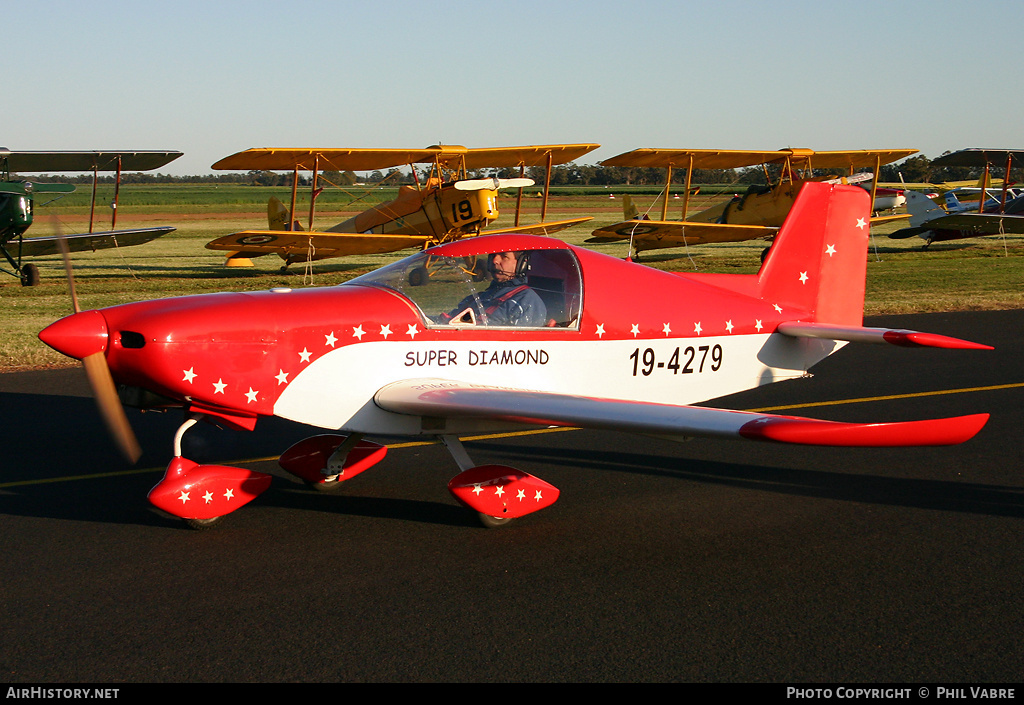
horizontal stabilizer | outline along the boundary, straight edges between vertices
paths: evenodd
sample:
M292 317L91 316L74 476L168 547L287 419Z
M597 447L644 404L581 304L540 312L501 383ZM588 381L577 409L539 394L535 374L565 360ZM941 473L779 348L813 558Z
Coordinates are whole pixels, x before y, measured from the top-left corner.
M813 445L844 446L891 446L946 445L961 443L974 436L987 422L988 414L945 419L882 424L844 423L704 407L606 399L545 392L497 388L440 379L418 379L391 384L378 391L373 399L378 407L391 412L437 418L460 417L542 425L613 430L674 438L698 436L772 441Z
M777 332L791 337L825 339L865 343L886 343L906 347L929 347L953 349L967 349L992 350L990 346L952 337L903 329L891 329L833 325L816 323L786 322L777 326Z

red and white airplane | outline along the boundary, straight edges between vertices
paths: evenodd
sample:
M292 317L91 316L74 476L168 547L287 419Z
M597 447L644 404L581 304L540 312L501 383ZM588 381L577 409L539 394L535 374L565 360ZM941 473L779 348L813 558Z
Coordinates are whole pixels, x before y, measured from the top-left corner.
M62 353L84 361L102 400L116 383L143 391L151 406L182 406L188 416L174 439L174 458L148 497L155 506L198 527L210 525L265 491L272 476L239 468L198 464L181 456L181 435L200 419L252 430L260 416L277 416L333 431L303 440L281 455L281 467L321 489L338 485L381 460L387 448L363 439L373 434L440 437L462 471L448 484L457 500L478 513L486 526L500 525L554 503L559 490L536 477L504 465L475 465L459 441L460 435L541 426L589 427L681 438L702 436L834 446L956 445L974 436L986 424L988 414L898 423L843 423L690 405L769 383L804 376L810 367L851 341L954 348L992 348L936 334L862 327L870 194L856 186L806 183L757 275L668 273L540 236L497 234L436 246L338 286L187 296L75 313L45 328L39 338ZM100 403L115 429L124 413L116 399ZM122 429L122 447L137 458L130 429Z

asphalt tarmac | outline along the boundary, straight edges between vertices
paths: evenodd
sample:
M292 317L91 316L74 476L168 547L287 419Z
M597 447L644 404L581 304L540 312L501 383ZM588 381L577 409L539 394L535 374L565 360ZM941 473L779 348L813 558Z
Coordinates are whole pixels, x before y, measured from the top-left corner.
M961 446L907 449L826 449L700 439L683 444L619 434L570 430L470 441L465 445L477 463L506 463L536 474L562 490L556 505L498 530L485 529L445 489L457 468L443 447L394 439L386 460L331 495L309 491L276 468L275 457L291 443L319 431L276 420L262 421L252 433L198 427L187 436L185 454L195 460L249 466L276 476L269 491L210 531L194 531L151 507L145 497L167 463L180 414L129 413L145 453L135 467L121 459L104 430L79 369L0 374L3 455L0 478L0 683L511 682L1014 683L1024 674L1024 453L1024 310L875 318L867 324L912 328L993 344L995 351L928 350L852 344L815 368L815 378L777 384L715 402L738 410L802 404L779 413L852 421L889 421L988 412L993 418L976 438Z

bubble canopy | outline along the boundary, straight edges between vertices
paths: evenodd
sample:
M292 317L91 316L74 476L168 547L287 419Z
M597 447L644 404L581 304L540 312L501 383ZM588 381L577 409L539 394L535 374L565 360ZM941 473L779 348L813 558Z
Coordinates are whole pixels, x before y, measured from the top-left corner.
M475 326L551 329L577 329L582 298L582 283L579 264L575 254L564 243L546 238L493 236L472 239L426 250L349 281L341 286L369 286L389 289L406 298L417 308L428 327ZM544 315L508 320L494 310L502 296L542 303L525 306ZM496 270L495 256L513 252L516 269L511 280L502 281Z

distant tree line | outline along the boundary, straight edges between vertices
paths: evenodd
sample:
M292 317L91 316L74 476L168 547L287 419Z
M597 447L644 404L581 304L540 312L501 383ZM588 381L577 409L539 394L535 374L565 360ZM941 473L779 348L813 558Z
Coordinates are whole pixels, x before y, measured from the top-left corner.
M569 163L552 167L550 183L554 186L655 186L664 184L666 170L662 168L617 167ZM254 171L242 173L230 172L183 176L146 172L123 173L120 180L124 184L178 184L201 183L240 184L259 186L291 187L293 176L291 172ZM979 179L983 173L980 167L953 167L933 166L930 159L922 155L916 155L896 164L882 165L879 180L883 182L938 183ZM777 178L780 168L774 164L766 169L760 166L731 170L715 170L695 169L690 182L701 184L765 184L769 178ZM360 176L352 172L323 172L317 178L326 185L349 186L360 183L400 185L416 183L413 173L391 168L385 172L375 171ZM92 184L93 174L67 175L56 174L43 177L48 181L81 184ZM519 176L519 168L476 170L468 174L470 178L493 176L512 178ZM525 174L539 185L545 182L545 168L529 167ZM684 169L674 169L672 183L685 184L686 174ZM1024 169L1013 169L1010 179L1018 182L1024 179ZM98 177L98 183L115 183L114 175L105 174ZM419 168L417 175L422 184L429 175L429 169ZM309 185L309 174L300 173L300 185ZM1001 178L1003 174L997 165L992 171L992 176ZM826 175L825 171L816 171L816 175Z

